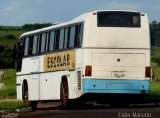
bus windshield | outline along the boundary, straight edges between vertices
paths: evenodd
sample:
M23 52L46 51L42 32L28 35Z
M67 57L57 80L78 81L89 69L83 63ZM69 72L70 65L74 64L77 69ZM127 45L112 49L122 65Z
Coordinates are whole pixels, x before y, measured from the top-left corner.
M106 12L98 12L98 16L97 14L98 18L97 20L98 22L98 27L140 27L140 13L134 12L130 12L110 11L110 12L108 11Z

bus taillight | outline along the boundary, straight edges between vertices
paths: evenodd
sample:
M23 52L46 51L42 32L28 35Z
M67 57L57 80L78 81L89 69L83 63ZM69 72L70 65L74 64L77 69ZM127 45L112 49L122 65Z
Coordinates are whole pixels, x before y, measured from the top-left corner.
M92 76L92 66L88 65L87 65L85 69L85 76Z
M150 67L145 67L145 77L149 77L150 79L151 75L151 71Z

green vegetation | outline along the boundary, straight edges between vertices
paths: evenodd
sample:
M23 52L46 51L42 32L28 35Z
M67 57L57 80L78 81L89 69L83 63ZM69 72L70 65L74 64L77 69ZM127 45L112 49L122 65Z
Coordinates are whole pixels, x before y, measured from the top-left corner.
M5 110L8 110L12 112L13 112L17 109L26 107L25 106L25 104L21 101L17 101L15 100L16 98L16 74L15 70L11 69L6 69L4 70L0 70L1 71L5 72L6 75L5 78L1 79L0 82L5 84L5 87L4 88L0 90L0 111L1 109ZM8 100L4 100L7 99L8 99ZM9 99L14 99L12 100Z
M33 24L26 24L22 26L0 26L0 68L5 69L12 68L14 67L14 63L13 56L13 54L15 58L16 55L13 49L15 49L15 46L14 45L16 44L17 40L20 36L23 33L27 31L29 31L45 27L53 25L50 23L44 23L42 24L37 23Z
M150 83L150 93L148 97L145 99L152 102L160 102L160 81L153 81L151 82Z
M8 48L13 49L14 44L16 44L16 42L19 37L24 31L0 31L0 43L1 47L2 45Z
M0 71L4 71L6 75L6 77L0 80L0 82L5 84L5 88L1 89L0 92L0 99L3 99L8 98L6 99L12 98L16 98L16 76L15 72L16 74L15 70L11 69L6 69L4 70L0 70Z
M25 104L21 101L0 101L0 111L1 109L5 110L9 110L11 112L15 112L16 109L24 108L25 106Z
M160 47L153 46L151 50L151 58L152 62L151 60L151 66L153 70L155 76L154 80L160 80L160 52L159 54L160 50Z
M151 38L151 42L152 46L159 46L160 48L160 22L154 21L150 24L150 30Z

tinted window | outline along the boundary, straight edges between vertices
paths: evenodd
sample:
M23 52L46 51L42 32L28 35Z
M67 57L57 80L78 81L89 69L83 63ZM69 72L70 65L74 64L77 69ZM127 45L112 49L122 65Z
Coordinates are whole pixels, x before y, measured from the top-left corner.
M82 42L83 34L83 25L81 23L79 26L79 41L78 39L79 43L78 41L78 46L82 46Z
M41 43L41 52L42 54L45 50L45 45L46 37L46 33L44 33L42 34Z
M55 33L55 50L58 50L59 48L59 38L60 30L56 30Z
M64 45L64 49L68 48L68 35L69 37L68 33L69 29L68 31L69 28L66 28L65 31L65 36Z
M64 41L64 29L61 29L60 32L59 45L59 49L63 49Z
M37 54L41 53L40 52L41 42L41 35L39 33L38 37L37 50Z
M33 36L30 36L29 39L29 48L28 46L29 50L28 55L32 55L33 43Z
M55 32L53 30L50 34L49 49L49 51L53 51L54 49L54 42Z
M76 36L75 41L75 47L80 47L82 42L83 29L82 24L78 24L80 25L76 25L76 31L75 36L76 34L75 38Z
M132 12L118 12L114 11L116 12L112 11L114 12L99 12L97 16L98 16L98 26L101 27L140 27L140 13Z
M72 26L70 30L70 34L69 43L69 48L73 48L74 47L75 39L75 30L76 32L75 28L76 30L75 26Z
M25 38L25 45L24 56L27 56L28 55L29 45L29 37Z
M33 38L33 46L32 53L33 55L36 54L37 50L38 37L36 34Z
M47 33L46 40L46 50L45 48L46 52L48 52L49 46L49 33Z

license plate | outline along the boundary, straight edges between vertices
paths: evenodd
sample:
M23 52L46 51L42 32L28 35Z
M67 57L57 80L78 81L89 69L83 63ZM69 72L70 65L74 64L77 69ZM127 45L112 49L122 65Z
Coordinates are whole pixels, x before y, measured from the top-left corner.
M125 72L123 71L113 71L112 74L112 76L117 78L124 77L125 77Z

